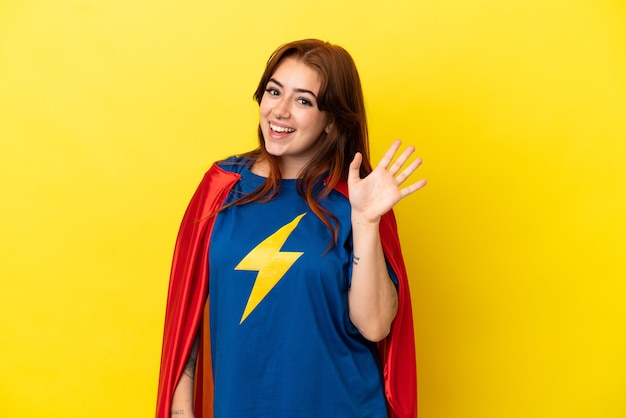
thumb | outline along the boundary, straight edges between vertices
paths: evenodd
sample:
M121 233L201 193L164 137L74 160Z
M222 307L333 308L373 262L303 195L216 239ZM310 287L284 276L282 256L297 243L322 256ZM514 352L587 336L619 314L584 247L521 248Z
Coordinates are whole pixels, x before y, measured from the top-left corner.
M359 152L357 152L354 157L349 167L348 176L348 183L353 183L360 179L360 168L362 161L362 154Z

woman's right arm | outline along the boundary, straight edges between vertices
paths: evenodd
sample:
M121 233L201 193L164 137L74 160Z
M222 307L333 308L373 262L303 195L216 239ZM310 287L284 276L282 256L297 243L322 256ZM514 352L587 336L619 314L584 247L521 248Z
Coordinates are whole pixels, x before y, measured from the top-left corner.
M194 418L193 404L194 390L194 380L199 344L199 332L193 343L189 357L177 386L174 392L172 401L171 416L173 418Z

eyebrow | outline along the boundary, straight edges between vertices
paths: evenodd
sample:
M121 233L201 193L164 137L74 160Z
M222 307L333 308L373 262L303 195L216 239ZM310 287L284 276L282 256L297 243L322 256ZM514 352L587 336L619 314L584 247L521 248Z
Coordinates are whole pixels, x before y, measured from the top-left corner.
M297 92L303 93L307 93L311 95L317 100L317 96L311 91L306 89L300 89L298 88L294 90ZM272 78L271 77L267 83L272 82L278 85L279 87L284 88L284 87L281 83L276 80Z

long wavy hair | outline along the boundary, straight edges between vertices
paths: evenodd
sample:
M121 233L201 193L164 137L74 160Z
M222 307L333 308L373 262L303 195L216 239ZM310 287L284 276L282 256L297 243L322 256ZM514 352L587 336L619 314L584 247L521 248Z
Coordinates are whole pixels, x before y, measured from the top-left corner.
M339 182L347 180L349 166L356 152L360 152L363 157L360 172L362 178L372 171L369 156L368 132L364 102L360 78L353 59L345 49L339 46L315 39L304 39L281 45L270 57L253 97L260 104L269 81L284 58L294 58L308 65L319 74L321 81L317 102L319 110L327 112L333 122L333 126L327 134L324 130L318 139L319 145L315 154L301 171L297 180L298 190L312 210L322 221L331 232L333 239L331 247L337 238L337 220L335 216L320 205L319 201L328 195ZM268 161L269 169L268 176L262 185L255 191L232 202L229 206L258 201L268 201L281 192L281 175L279 167L279 158L267 152L260 124L258 128L259 147L241 156L252 164L258 160ZM320 190L320 182L323 186Z

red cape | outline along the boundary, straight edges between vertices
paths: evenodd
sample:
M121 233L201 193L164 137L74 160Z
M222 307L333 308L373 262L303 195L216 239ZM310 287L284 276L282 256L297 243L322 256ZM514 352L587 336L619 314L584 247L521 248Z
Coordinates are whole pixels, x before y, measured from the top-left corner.
M201 340L195 380L195 418L213 418L213 400L210 337L208 325L208 255L210 239L215 217L209 215L222 206L232 187L240 178L239 174L226 171L214 164L204 177L191 200L183 218L176 242L172 266L167 300L156 413L156 418L169 418L173 394L188 358L196 331L201 324ZM417 418L417 388L413 322L408 281L397 232L395 217L391 211L382 217L380 225L381 240L386 259L398 279L398 312L392 324L389 336L378 344L383 366L385 392L389 408L389 418ZM347 197L347 183L340 183L335 189Z

